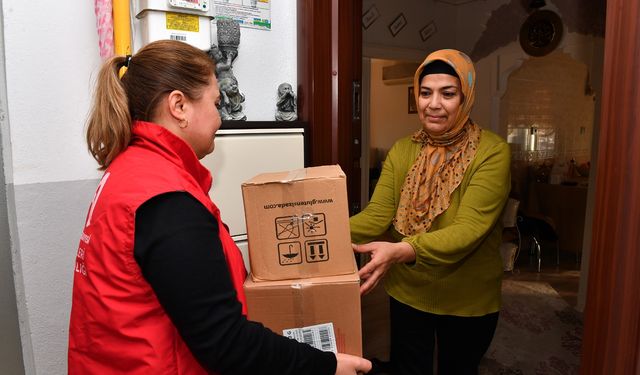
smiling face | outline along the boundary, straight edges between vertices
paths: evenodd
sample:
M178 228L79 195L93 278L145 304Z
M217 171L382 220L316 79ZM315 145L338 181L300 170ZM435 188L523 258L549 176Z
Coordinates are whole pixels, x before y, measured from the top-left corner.
M423 77L420 83L419 93L417 103L419 118L426 132L433 135L439 135L444 133L454 127L456 118L461 106L463 96L462 94L460 81L458 78L448 74L428 74Z

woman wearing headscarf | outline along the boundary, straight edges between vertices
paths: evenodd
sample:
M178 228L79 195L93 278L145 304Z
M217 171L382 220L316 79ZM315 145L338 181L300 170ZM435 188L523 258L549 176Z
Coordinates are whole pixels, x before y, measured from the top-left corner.
M397 141L388 154L371 200L365 210L351 218L350 225L355 251L369 254L371 259L359 272L362 280L361 293L366 294L384 277L385 288L390 297L391 343L391 363L394 374L432 374L434 369L434 352L437 352L437 374L476 374L478 366L494 335L501 301L500 295L502 262L499 252L501 237L500 216L510 190L510 152L507 143L497 135L476 125L470 117L475 91L475 70L469 57L459 51L447 49L434 52L427 57L414 74L414 86L421 129L412 135ZM394 242L374 241L389 230Z

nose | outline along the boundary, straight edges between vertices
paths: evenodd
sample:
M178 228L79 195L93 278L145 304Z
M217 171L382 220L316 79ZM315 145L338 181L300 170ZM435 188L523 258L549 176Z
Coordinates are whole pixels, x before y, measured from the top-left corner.
M441 103L442 99L441 95L437 93L433 93L430 98L429 102L428 103L428 107L432 109L437 109L441 107Z

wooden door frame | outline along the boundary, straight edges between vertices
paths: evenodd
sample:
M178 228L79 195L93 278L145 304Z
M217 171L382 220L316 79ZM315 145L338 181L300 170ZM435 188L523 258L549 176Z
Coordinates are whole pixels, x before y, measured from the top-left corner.
M640 281L640 154L636 151L640 143L640 91L637 87L640 77L640 42L637 37L640 32L640 6L636 0L608 0L607 5L600 135L599 141L592 242L585 313L585 319L581 366L581 374L640 374L640 300L638 293Z
M362 12L362 0L297 0L298 39L298 110L300 119L307 122L307 138L312 141L307 143L308 166L339 164L347 176L350 214L360 211L360 193L361 178L360 165L361 123L359 112L361 107L359 94L354 89L354 83L359 84L361 80L362 40L361 16Z
M599 141L592 242L585 313L584 334L581 361L581 374L636 374L640 372L640 268L640 154L633 151L640 146L640 92L636 87L640 79L640 46L639 33L640 6L637 0L608 0L607 5L600 137ZM359 147L353 147L353 142L359 135L360 127L342 118L352 109L344 103L351 103L350 98L345 98L347 73L359 75L361 60L361 21L362 1L357 0L350 9L349 0L316 1L312 0L298 0L298 71L300 114L302 120L308 121L312 164L340 163L349 176L350 196L354 185L360 185L358 175L351 169L355 154L359 154ZM351 38L349 43L345 30L351 27L360 35ZM350 20L345 16L352 11ZM354 45L356 38L360 45Z

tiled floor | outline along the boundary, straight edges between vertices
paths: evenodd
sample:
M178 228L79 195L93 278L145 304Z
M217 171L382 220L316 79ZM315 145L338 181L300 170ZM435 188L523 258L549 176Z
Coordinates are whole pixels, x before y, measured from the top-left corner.
M543 281L548 283L572 306L576 307L580 275L580 265L576 263L575 253L561 253L559 267L556 263L555 255L543 257L541 272L537 273L537 266L535 260L529 258L529 254L521 253L514 268L514 272L505 272L504 277L518 280ZM378 358L384 360L389 359L389 346L388 297L380 283L370 294L362 297L363 354L367 358Z
M540 274L537 271L537 265L536 260L532 258L527 254L521 253L514 268L514 272L505 272L504 277L516 280L531 281L540 281L547 282L557 291L559 295L565 299L570 306L576 307L580 276L580 264L576 262L576 257L575 253L570 253L560 252L560 264L556 265L556 258L554 254L543 259L542 265Z

